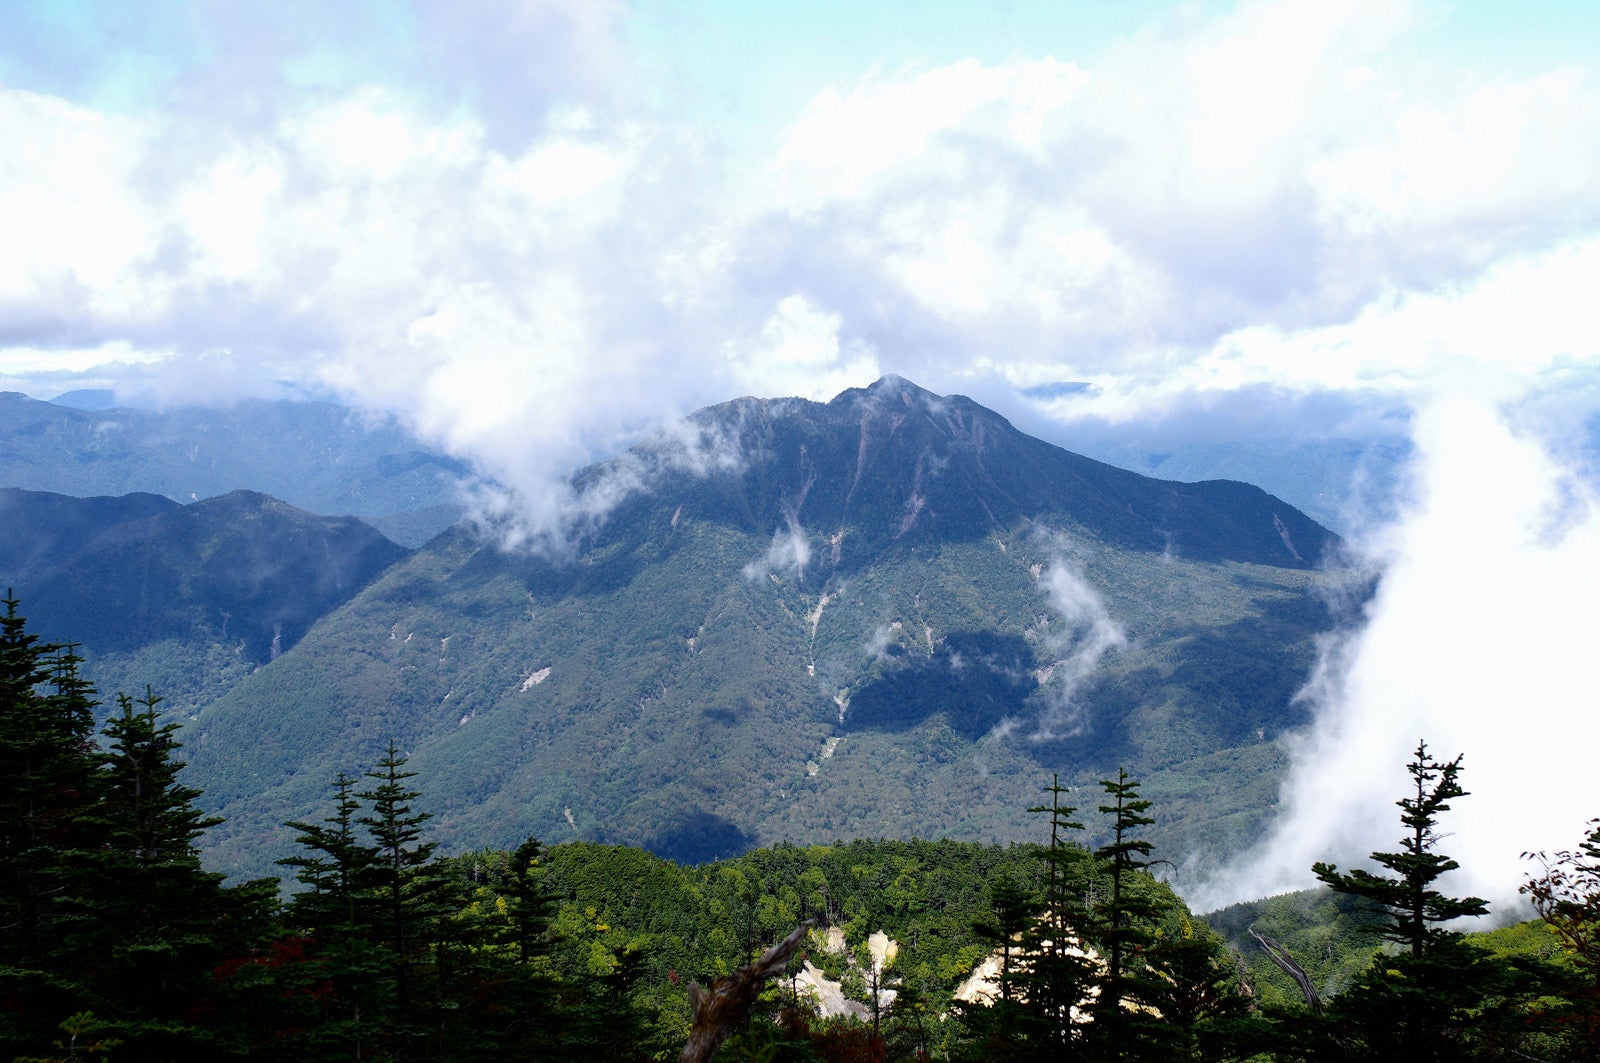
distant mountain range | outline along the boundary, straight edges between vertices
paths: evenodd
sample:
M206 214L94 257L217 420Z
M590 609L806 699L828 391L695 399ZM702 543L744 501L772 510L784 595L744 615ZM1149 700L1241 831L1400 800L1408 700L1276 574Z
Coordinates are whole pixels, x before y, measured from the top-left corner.
M0 486L86 497L146 492L188 503L242 489L266 493L313 513L360 516L399 542L417 546L460 519L455 486L471 472L465 464L425 448L393 420L365 415L332 404L306 401L252 401L221 409L177 408L161 411L107 407L104 393L70 393L57 402L41 402L13 392L0 392Z
M187 717L296 644L318 619L409 553L357 519L314 516L263 494L239 491L186 506L153 494L84 498L6 488L0 490L0 585L16 594L32 629L50 640L76 642L89 659L88 672L107 698L120 691L138 694L150 684Z
M1126 764L1158 803L1157 837L1169 859L1199 849L1233 850L1248 840L1271 804L1284 759L1277 738L1303 720L1293 700L1330 618L1321 560L1338 540L1295 508L1241 482L1169 483L1110 467L1026 436L984 407L890 378L827 403L742 399L695 414L690 434L719 461L671 460L684 432L577 475L580 488L632 468L655 472L580 539L573 558L557 561L503 550L458 528L384 565L382 548L346 529L320 556L371 559L289 577L289 588L339 588L305 607L319 618L277 655L228 672L217 604L158 652L83 637L94 664L126 682L140 666L183 683L179 672L223 676L203 692L174 693L187 717L188 779L228 821L208 836L217 867L262 873L289 843L283 820L321 816L335 771L362 772L391 737L409 753L440 838L452 848L573 837L640 843L678 859L703 860L768 841L891 835L1020 838L1038 833L1028 809L1052 773L1085 788ZM268 500L243 495L218 522L271 555L297 539L267 522ZM230 638L268 630L266 612L229 606ZM156 535L181 555L205 536ZM104 565L94 581L111 589L126 560ZM66 521L56 539L82 541ZM297 617L270 620L297 634ZM170 514L137 516L153 528ZM149 500L119 500L141 514Z
M0 492L0 577L16 589L37 632L79 643L103 695L152 685L186 722L187 779L228 822L206 835L214 865L235 873L266 873L291 844L283 821L321 817L335 772L362 773L392 738L409 754L439 839L454 848L579 837L642 844L680 860L704 860L780 839L823 841L856 836L1035 838L1040 826L1027 812L1052 774L1086 791L1123 765L1145 780L1165 858L1245 845L1273 803L1284 759L1278 738L1304 721L1293 695L1306 677L1340 577L1321 566L1339 540L1293 506L1239 481L1178 483L1142 477L1027 436L981 405L889 378L826 402L741 399L695 413L686 428L574 475L577 488L629 484L610 513L581 528L571 555L555 560L502 548L458 527L408 550L353 518L319 516L260 493L238 491L186 505L151 493L86 498L14 489ZM176 432L140 443L135 415L114 410L101 457L56 455L58 479L200 475L217 421L196 415L198 443ZM345 461L379 477L358 496L390 498L409 477L438 486L448 470L430 458L385 479L403 439L365 440L340 414L265 406L235 413L265 448L264 423L341 426ZM35 417L30 431L89 448L97 436L88 414L5 396L14 414ZM284 447L286 468L304 468L310 442ZM37 446L13 423L8 447Z

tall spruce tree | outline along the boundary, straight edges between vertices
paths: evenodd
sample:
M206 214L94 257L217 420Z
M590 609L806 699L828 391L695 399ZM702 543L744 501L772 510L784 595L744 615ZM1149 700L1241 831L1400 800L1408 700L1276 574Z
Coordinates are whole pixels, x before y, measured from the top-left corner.
M1377 932L1401 950L1398 955L1382 955L1330 1004L1328 1014L1331 1037L1347 1055L1364 1059L1449 1060L1473 1058L1493 1035L1497 1011L1513 988L1512 969L1464 940L1464 933L1446 926L1453 919L1487 914L1488 902L1476 897L1454 897L1442 891L1440 878L1460 865L1439 851L1438 819L1455 799L1468 795L1459 782L1462 757L1440 763L1420 741L1408 768L1413 790L1397 802L1405 830L1398 851L1371 853L1371 859L1388 873L1357 868L1345 873L1325 861L1312 866L1317 877L1335 891L1367 900L1383 916Z
M1478 897L1454 898L1436 888L1442 875L1459 867L1458 862L1437 851L1437 820L1450 809L1450 801L1468 794L1459 784L1462 756L1444 764L1433 759L1421 741L1407 769L1413 780L1414 792L1397 802L1406 833L1397 852L1372 852L1371 859L1391 873L1386 875L1358 868L1343 873L1327 862L1317 862L1312 868L1317 877L1335 891L1371 901L1383 915L1382 937L1401 946L1415 959L1422 959L1433 947L1460 939L1460 933L1446 929L1444 924L1461 917L1487 915L1488 902Z
M953 1009L968 1047L964 1059L1025 1059L1033 1042L1022 997L1026 960L1023 955L1023 937L1039 919L1041 907L1038 897L1028 887L1009 875L1001 875L989 884L989 916L972 922L974 936L1001 958L994 1000L956 1003Z
M411 1058L417 1038L425 1035L420 979L439 934L439 924L446 914L441 895L445 882L431 862L436 845L423 839L423 826L432 816L413 807L421 794L406 783L417 773L405 770L406 758L391 739L376 768L365 775L373 784L355 795L367 802L368 812L357 819L372 837L374 855L372 896L377 918L372 925L392 962L390 977L393 990L394 1012L390 1027L390 1039L397 1059Z
M1100 781L1108 802L1097 807L1100 812L1111 817L1111 841L1094 851L1110 886L1095 906L1096 939L1107 964L1094 1007L1093 1039L1099 1056L1113 1060L1139 1053L1138 1039L1150 1026L1148 1013L1140 1009L1147 979L1141 953L1154 941L1153 924L1163 910L1144 887L1139 874L1149 867L1152 842L1136 836L1139 830L1155 822L1147 813L1153 802L1139 796L1139 783L1121 768L1116 779Z
M83 973L64 946L63 924L72 915L67 900L77 888L72 881L79 855L98 848L91 811L99 798L101 781L95 756L93 691L77 671L80 660L71 647L45 643L28 629L18 601L8 593L0 620L0 1051L7 1058L31 1047L48 1046L59 1022L85 1009Z
M101 755L101 801L92 814L103 844L82 856L69 906L75 912L68 937L104 1009L101 1017L115 1021L121 1043L116 1057L132 1061L225 1056L229 1050L214 1035L218 1022L212 1005L213 971L227 957L247 953L266 930L270 882L225 888L222 875L203 870L196 843L204 830L221 822L194 806L201 792L179 782L177 723L161 721L156 708L161 700L149 688L139 701L119 694L118 709L103 729L107 747Z
M1078 900L1094 874L1092 855L1069 839L1083 830L1083 824L1074 818L1078 809L1065 801L1072 789L1062 786L1058 775L1053 775L1051 784L1045 788L1050 800L1028 811L1049 816L1049 841L1043 852L1046 866L1041 916L1023 937L1028 967L1020 980L1032 1056L1039 1059L1060 1060L1075 1058L1082 1049L1083 1032L1079 1011L1087 1005L1096 965L1087 950L1087 940L1081 929L1086 914Z
M373 926L376 914L373 896L378 851L358 831L357 815L362 807L354 792L357 781L341 771L333 782L334 809L321 823L289 822L304 852L277 861L293 870L304 889L292 897L287 915L295 935L278 949L281 959L273 969L276 983L273 1044L285 1046L284 1058L311 1060L361 1058L373 1055L394 1006L387 975L390 964Z

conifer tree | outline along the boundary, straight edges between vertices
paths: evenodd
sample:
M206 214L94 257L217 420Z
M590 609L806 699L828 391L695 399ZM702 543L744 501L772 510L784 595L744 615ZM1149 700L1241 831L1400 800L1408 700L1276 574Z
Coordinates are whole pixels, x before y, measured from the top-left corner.
M0 618L0 1050L7 1058L29 1047L49 1045L59 1021L84 1010L83 970L74 964L61 934L77 855L97 848L89 812L98 800L100 783L94 751L93 691L77 671L80 660L71 647L44 643L28 630L17 600L7 593Z
M1086 1004L1095 966L1086 949L1087 943L1081 931L1082 909L1074 916L1075 903L1087 881L1093 876L1092 859L1085 850L1067 840L1084 826L1073 818L1078 809L1064 801L1071 788L1062 786L1056 774L1046 789L1050 803L1032 807L1029 812L1049 815L1050 837L1043 854L1046 861L1042 916L1023 937L1028 965L1022 983L1033 1054L1042 1059L1061 1060L1071 1058L1079 1049L1083 1033L1077 1022L1077 1010Z
M372 897L377 849L362 838L356 824L361 805L354 792L356 781L341 771L334 780L334 810L321 823L291 822L287 825L301 832L295 840L305 851L277 862L293 869L304 890L293 897L287 914L294 930L304 937L284 942L279 951L288 961L274 969L280 984L277 997L283 1006L276 1039L292 1047L292 1058L362 1058L372 1052L393 1005L385 975L390 964L372 926L375 916Z
M422 795L405 783L417 773L404 770L406 759L391 740L377 767L366 774L374 785L355 795L367 802L369 811L357 821L368 830L373 842L373 898L378 917L373 926L391 955L395 1011L398 1023L394 1030L402 1042L408 1040L416 1001L414 984L432 922L442 914L436 902L442 883L438 876L430 873L429 862L437 846L423 840L422 825L432 816L414 809L413 802Z
M1335 891L1370 900L1386 918L1380 933L1420 961L1432 947L1459 939L1461 934L1445 929L1443 924L1462 916L1481 916L1488 912L1487 902L1478 897L1454 898L1436 888L1440 876L1459 867L1459 863L1437 851L1437 818L1450 809L1449 801L1468 795L1458 782L1462 756L1443 764L1429 756L1425 742L1421 741L1408 768L1415 791L1397 802L1406 831L1399 852L1372 852L1371 859L1392 873L1387 875L1357 868L1345 873L1323 861L1312 866L1317 877Z
M1095 906L1096 937L1107 966L1095 1003L1093 1035L1105 1058L1118 1059L1134 1050L1135 1022L1145 1013L1136 1010L1145 981L1139 955L1153 940L1151 925L1162 910L1136 882L1137 874L1148 867L1152 843L1135 835L1140 828L1153 824L1154 820L1146 814L1153 803L1139 796L1139 783L1130 777L1125 769L1119 769L1117 778L1100 782L1109 803L1098 806L1098 811L1111 817L1111 841L1094 852L1109 880L1109 890Z
M955 1011L969 1045L969 1059L1016 1059L1026 1054L1031 1039L1021 997L1023 935L1033 926L1040 914L1040 902L1031 890L1008 875L1003 875L989 884L990 917L973 921L972 928L975 936L1001 957L996 997L993 1001L955 1005Z
M1459 782L1462 758L1440 763L1421 741L1407 769L1413 780L1412 792L1397 802L1405 830L1398 852L1373 852L1370 858L1388 874L1357 868L1345 873L1325 861L1312 866L1317 877L1337 892L1367 899L1384 918L1377 932L1402 950L1395 956L1380 955L1358 980L1335 998L1328 1011L1334 1038L1354 1057L1375 1059L1448 1060L1469 1058L1494 1025L1492 1013L1512 989L1512 970L1464 940L1464 933L1446 926L1454 918L1487 914L1488 902L1476 897L1453 897L1440 890L1440 878L1460 865L1439 851L1438 820L1455 799L1468 795Z
M196 845L202 832L222 821L195 808L200 792L179 782L177 723L161 721L156 711L161 699L148 689L139 702L119 694L118 710L103 729L108 748L101 755L101 802L91 814L103 843L78 861L77 887L67 904L73 913L67 940L90 972L87 980L106 1009L101 1018L115 1019L122 1042L117 1058L154 1060L224 1054L213 1035L213 1023L197 1021L211 996L213 970L226 957L248 951L265 928L266 893L261 882L226 889L221 875L203 870Z

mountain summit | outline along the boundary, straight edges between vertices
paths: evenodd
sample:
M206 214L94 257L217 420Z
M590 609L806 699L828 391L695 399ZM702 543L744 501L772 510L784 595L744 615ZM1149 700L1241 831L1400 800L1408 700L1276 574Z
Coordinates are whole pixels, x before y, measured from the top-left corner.
M572 838L639 843L680 860L708 860L760 842L864 836L1034 837L1027 812L1050 774L1087 786L1122 765L1143 776L1162 804L1157 838L1172 850L1238 848L1268 809L1282 761L1275 739L1301 720L1293 699L1314 658L1313 638L1328 625L1317 562L1333 536L1289 505L1240 482L1170 483L1116 469L1024 435L991 410L890 377L827 402L739 399L697 412L682 428L575 476L575 486L623 499L561 561L509 551L460 529L414 552L313 627L298 644L201 713L190 735L191 779L229 822L211 837L220 867L258 870L288 842L283 820L315 818L336 772L363 772L392 738L408 752L444 843L459 847Z
M1197 560L1234 561L1305 568L1317 563L1331 534L1299 511L1249 485L1225 481L1185 484L1156 480L1077 455L1019 432L1002 416L962 396L940 397L894 375L863 389L847 390L825 405L793 400L739 400L702 411L691 418L704 432L735 437L748 463L741 476L718 481L728 498L758 522L791 521L841 536L840 563L869 563L890 544L968 540L1011 531L1023 522L1039 521L1125 549L1168 553Z

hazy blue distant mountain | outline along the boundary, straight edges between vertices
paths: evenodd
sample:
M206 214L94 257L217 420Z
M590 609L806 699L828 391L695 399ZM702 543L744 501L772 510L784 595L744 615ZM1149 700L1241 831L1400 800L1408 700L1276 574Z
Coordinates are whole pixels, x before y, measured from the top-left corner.
M49 641L74 641L87 659L86 672L108 699L118 691L141 692L147 682L185 712L191 712L294 645L320 616L351 597L408 552L353 517L319 517L257 493L237 492L185 506L151 494L77 499L54 494L0 489L0 576L19 598L31 628Z
M316 514L360 516L411 546L427 540L459 518L455 486L469 471L462 463L427 450L395 423L365 417L330 403L299 401L252 401L221 409L179 408L163 411L101 407L96 393L70 393L55 403L40 402L16 393L0 393L0 485L79 496L116 495L147 491L185 503L243 489L264 492Z
M0 487L0 580L8 585L36 578L69 560L114 526L166 513L178 508L178 503L157 494L136 494L114 497L77 498L53 493Z
M49 401L55 405L89 411L101 411L115 408L117 405L115 392L109 389L78 389L58 395Z
M891 378L827 402L739 399L694 415L695 447L665 437L576 476L579 486L642 482L560 562L504 551L457 529L400 561L309 629L302 641L201 710L188 735L189 779L229 821L208 837L219 867L262 872L290 843L282 821L323 815L335 771L363 772L391 738L410 754L440 837L451 847L507 844L528 835L635 842L680 859L709 859L758 842L872 836L1037 837L1039 825L1026 812L1053 771L1086 788L1123 765L1143 778L1161 813L1156 836L1171 860L1195 849L1234 850L1249 840L1272 802L1284 759L1277 739L1304 719L1293 698L1314 659L1314 638L1331 624L1322 561L1338 540L1295 508L1243 482L1171 483L1126 472L1026 436L984 407Z
M1373 437L1357 439L1303 439L1273 438L1185 444L1157 451L1107 440L1085 440L1084 451L1104 461L1151 476L1187 482L1221 478L1253 483L1280 496L1328 527L1345 530L1392 515L1394 496L1411 447L1404 437Z

